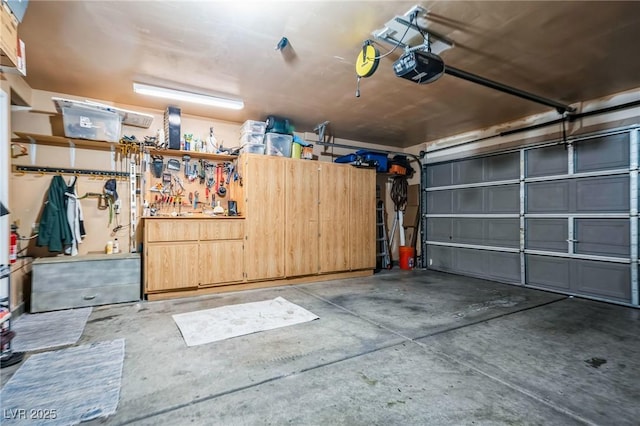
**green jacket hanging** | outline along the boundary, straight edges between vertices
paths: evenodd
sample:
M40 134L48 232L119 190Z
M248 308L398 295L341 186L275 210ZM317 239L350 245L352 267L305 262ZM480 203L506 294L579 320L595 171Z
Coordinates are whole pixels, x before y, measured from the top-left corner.
M65 201L65 192L68 186L61 175L54 176L50 185L40 221L37 242L37 246L41 247L46 246L52 252L62 252L65 246L72 244L73 239L67 218L67 211Z

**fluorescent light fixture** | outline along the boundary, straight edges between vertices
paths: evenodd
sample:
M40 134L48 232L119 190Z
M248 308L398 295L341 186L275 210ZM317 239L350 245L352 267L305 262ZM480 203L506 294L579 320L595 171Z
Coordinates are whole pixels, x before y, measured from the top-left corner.
M174 100L194 103L211 106L239 110L245 106L242 100L224 98L220 97L195 93L143 84L133 82L133 89L135 93Z

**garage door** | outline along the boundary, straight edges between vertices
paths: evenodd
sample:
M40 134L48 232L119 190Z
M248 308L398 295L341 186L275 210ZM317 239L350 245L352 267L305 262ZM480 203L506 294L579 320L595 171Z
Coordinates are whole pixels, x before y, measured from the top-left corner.
M570 140L569 143L553 143L485 156L427 165L425 169L424 225L425 232L423 264L428 268L624 304L638 306L638 128L628 128Z

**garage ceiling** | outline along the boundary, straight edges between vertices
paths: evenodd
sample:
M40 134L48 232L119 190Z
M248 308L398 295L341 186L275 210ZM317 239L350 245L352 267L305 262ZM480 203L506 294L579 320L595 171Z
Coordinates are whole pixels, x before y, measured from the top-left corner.
M394 76L391 66L401 49L381 60L377 73L361 82L361 98L356 98L354 60L370 33L418 3L430 11L421 23L455 42L455 47L441 54L446 64L564 103L574 103L640 87L640 57L635 46L640 38L640 2L581 2L577 1L533 2L438 1L428 2L365 1L279 2L206 1L202 2L146 1L31 1L19 32L27 46L28 82L33 88L164 110L167 102L132 93L132 81L198 88L203 91L221 92L242 98L246 107L238 112L181 104L183 113L236 122L274 114L289 117L298 131L311 131L315 125L329 119L333 134L341 138L405 147L467 131L484 128L551 109L447 75L430 85L418 85ZM283 35L289 38L292 50L278 51L274 48ZM391 47L383 43L378 46L383 54Z

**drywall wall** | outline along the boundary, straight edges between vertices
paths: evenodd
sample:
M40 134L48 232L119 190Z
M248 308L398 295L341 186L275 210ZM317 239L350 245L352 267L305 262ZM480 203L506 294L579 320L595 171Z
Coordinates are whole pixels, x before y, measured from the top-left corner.
M559 119L560 115L553 110L546 113L534 115L510 122L488 128L431 141L408 148L404 151L416 154L424 150L427 154L424 161L428 163L467 157L493 151L528 145L562 138L562 128L560 124L554 125L502 137L498 134L509 130L517 129ZM640 124L640 107L636 107L605 114L595 115L577 120L566 124L566 133L568 137L594 132L600 130ZM578 113L587 112L640 100L640 88L606 96L605 97L591 100L575 105Z
M8 182L9 156L10 149L9 145L9 109L10 107L9 94L6 90L6 87L2 85L0 88L0 186L0 202L11 211L11 207L9 204L9 186ZM0 265L9 264L9 259L8 245L9 241L9 215L0 217L0 242ZM7 278L0 280L0 297L7 297L9 289Z
M128 171L128 161L108 152L76 148L73 155L68 148L39 145L33 147L28 143L22 143L30 154L11 159L13 164L86 169ZM19 233L24 236L34 235L40 216L52 175L24 174L11 172L9 176L11 201L16 213L13 219L19 221ZM14 111L11 116L12 131L48 135L62 136L61 116L57 113L51 97L55 96L69 99L84 100L70 95L33 89L30 94L32 110ZM136 248L140 241L139 233L136 241L129 240L129 231L126 227L114 233L115 220L109 225L109 211L98 209L97 198L88 198L81 201L87 234L80 248L80 254L103 252L106 242L118 237L121 249ZM217 141L227 147L239 146L241 123L233 123L202 117L183 115L181 119L181 133L192 133L194 137L205 138L209 135L209 128L213 127ZM150 114L155 118L149 130L123 125L122 134L142 139L146 135L153 136L159 128L163 127L164 111L144 109L128 105L111 105ZM87 192L102 193L105 181L84 176L78 176L78 191L81 196ZM345 154L354 150L314 146L314 155L321 161L332 161L337 156ZM33 239L24 253L38 257L57 255L37 246ZM389 146L375 145L341 139L335 139L339 143L361 147L392 150ZM125 181L118 181L118 193L124 201L129 200L129 184ZM119 220L121 225L127 226L129 215L128 202L123 203ZM66 176L67 181L74 176ZM92 99L98 103L102 100Z

